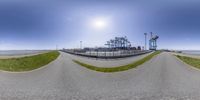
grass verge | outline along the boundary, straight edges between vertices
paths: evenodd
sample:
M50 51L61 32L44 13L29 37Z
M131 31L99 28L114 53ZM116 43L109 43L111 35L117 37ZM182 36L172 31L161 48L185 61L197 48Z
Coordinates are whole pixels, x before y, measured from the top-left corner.
M144 63L152 58L156 55L160 53L161 53L161 51L157 51L139 60L126 65L111 67L107 68L109 67L100 67L84 63L77 60L73 60L74 62L82 66L95 71L104 72L108 72L106 73L112 72L116 72L128 70L136 67Z
M175 56L184 62L190 65L200 69L200 59L189 57L185 56L175 55Z
M59 56L59 52L57 51L51 51L51 52L40 54L32 56L23 57L19 58L14 58L4 59L0 59L0 70L2 70L16 72L28 71L39 68L49 63L54 60Z

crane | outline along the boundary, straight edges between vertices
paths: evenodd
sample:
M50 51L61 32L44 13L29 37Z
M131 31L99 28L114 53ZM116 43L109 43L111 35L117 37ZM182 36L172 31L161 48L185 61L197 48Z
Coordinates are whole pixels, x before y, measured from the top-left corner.
M156 35L154 35L154 37L152 32L150 33L151 35L149 42L149 50L156 50L157 48L157 39L160 37Z

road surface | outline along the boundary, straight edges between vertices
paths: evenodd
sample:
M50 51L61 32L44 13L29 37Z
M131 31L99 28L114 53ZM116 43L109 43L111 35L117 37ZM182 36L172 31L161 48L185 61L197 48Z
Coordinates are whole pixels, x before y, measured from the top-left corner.
M66 53L61 53L58 59L41 69L30 72L24 73L12 73L0 72L0 100L199 100L200 96L200 71L192 69L187 65L179 61L179 60L169 53L164 52L160 54L144 64L134 69L122 72L110 73L103 73L90 70L80 66L71 61L72 58L73 57Z

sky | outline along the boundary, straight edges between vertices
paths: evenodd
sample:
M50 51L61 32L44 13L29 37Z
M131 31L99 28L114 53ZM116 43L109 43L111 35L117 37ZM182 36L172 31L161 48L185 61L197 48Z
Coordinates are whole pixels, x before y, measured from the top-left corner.
M106 41L115 37L127 36L133 46L144 46L144 33L148 33L148 40L150 37L150 31L159 36L158 43L158 49L188 50L200 50L200 45L199 47L200 39L200 1L196 0L125 0L33 0L0 0L0 50L36 49L55 49L56 45L60 48L80 48L80 41L82 41L82 47L96 47L105 46Z

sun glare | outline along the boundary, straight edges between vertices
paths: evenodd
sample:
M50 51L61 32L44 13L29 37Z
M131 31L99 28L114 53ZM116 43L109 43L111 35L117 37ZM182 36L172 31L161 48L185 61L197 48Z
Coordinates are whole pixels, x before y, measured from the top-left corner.
M105 19L98 18L98 19L93 20L92 24L94 28L98 29L102 29L106 27L107 23Z

